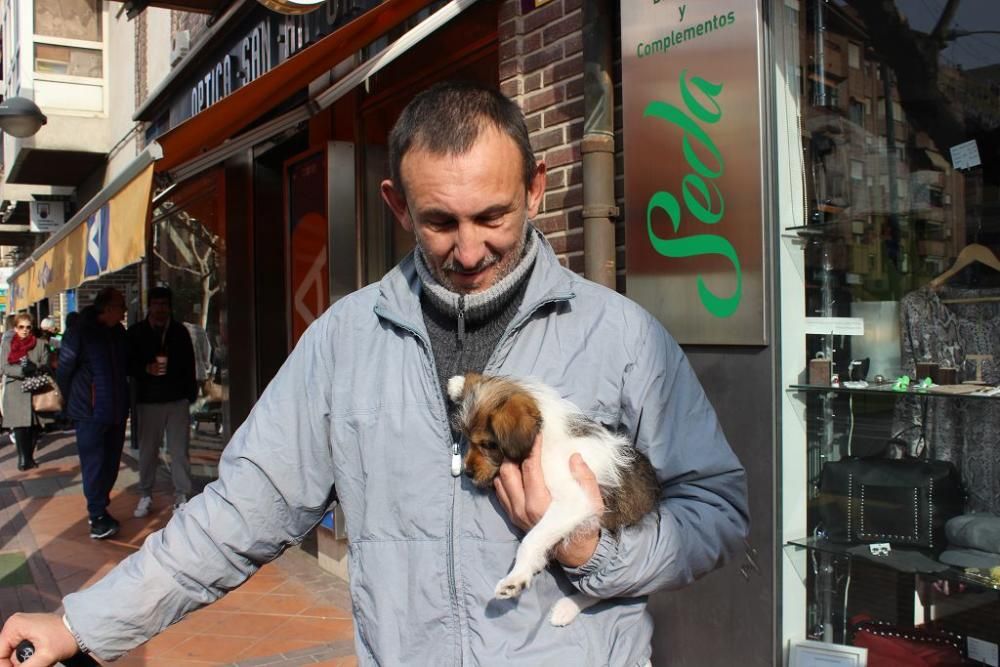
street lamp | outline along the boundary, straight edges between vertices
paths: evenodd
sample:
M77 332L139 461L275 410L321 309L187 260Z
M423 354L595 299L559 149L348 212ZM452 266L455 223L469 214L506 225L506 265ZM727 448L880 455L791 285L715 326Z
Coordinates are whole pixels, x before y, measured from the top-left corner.
M258 0L259 3L271 10L282 14L291 15L307 14L320 8L326 0Z
M23 97L16 96L5 99L0 102L0 130L18 138L30 137L39 131L40 127L47 123L47 118L33 101Z

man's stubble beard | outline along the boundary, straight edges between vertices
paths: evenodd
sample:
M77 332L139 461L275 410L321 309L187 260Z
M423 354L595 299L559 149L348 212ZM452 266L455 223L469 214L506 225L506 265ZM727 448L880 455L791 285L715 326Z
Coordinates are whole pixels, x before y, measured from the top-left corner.
M513 271L523 257L527 238L529 224L527 216L523 224L522 232L516 246L501 260L497 254L490 253L480 261L473 272L481 271L499 262L498 269L491 283L480 288L478 292L486 291L501 281ZM448 290L457 294L472 294L470 290L458 287L449 278L449 271L454 271L456 267L453 258L449 258L439 266L434 264L429 253L421 242L419 236L415 235L416 243L420 249L435 279Z

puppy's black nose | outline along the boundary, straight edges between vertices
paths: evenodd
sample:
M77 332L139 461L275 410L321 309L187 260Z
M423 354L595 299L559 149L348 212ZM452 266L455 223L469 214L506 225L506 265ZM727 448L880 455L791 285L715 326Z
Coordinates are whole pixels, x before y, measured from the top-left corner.
M473 472L470 468L466 467L463 466L464 473L467 477L471 478L475 477Z

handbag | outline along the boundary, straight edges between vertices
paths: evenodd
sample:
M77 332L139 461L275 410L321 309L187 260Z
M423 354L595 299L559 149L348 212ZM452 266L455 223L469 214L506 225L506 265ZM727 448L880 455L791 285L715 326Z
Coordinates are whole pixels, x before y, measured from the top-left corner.
M902 629L888 623L871 620L863 615L851 620L851 645L868 649L867 667L957 667L963 664L960 636L948 632L911 628Z
M63 396L55 383L49 383L49 389L33 393L31 397L33 410L37 413L54 412L59 412L63 410L64 405Z
M887 542L895 546L912 547L939 550L946 546L944 527L948 520L962 513L964 496L958 471L951 462L911 458L898 459L847 457L838 461L825 463L821 472L818 509L823 531L829 540L848 544Z
M22 379L21 384L22 391L26 393L33 393L47 390L52 384L51 379L46 373L40 373Z

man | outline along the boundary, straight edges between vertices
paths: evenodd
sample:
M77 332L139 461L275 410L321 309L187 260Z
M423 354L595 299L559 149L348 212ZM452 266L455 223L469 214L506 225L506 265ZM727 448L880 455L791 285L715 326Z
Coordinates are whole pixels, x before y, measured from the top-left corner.
M165 435L170 461L170 469L174 492L174 509L186 504L192 488L189 455L190 421L190 406L197 396L194 351L188 330L172 318L172 293L169 287L160 286L149 289L147 318L128 329L129 375L133 378L136 395L136 413L138 428L140 477L139 482L140 498L134 513L135 518L149 515L160 450Z
M129 404L126 334L122 321L126 308L124 295L111 287L100 290L92 306L82 311L80 324L67 330L60 348L56 379L66 401L65 414L74 423L90 526L90 536L95 539L105 539L118 533L120 523L107 512L111 491L118 476ZM0 660L4 652L0 648Z
M219 478L113 573L90 589L66 597L66 621L80 643L104 658L112 658L146 640L187 612L221 597L310 531L327 509L334 487L347 516L357 653L361 665L644 665L649 659L652 628L644 597L656 590L679 587L717 567L739 548L747 529L744 472L725 441L711 407L675 341L639 306L562 268L542 235L526 222L537 213L545 188L545 164L535 163L521 111L500 93L471 85L444 84L424 92L407 106L389 138L392 179L382 183L382 194L401 224L414 233L419 247L379 282L341 300L310 327L223 454ZM549 504L536 450L520 469L508 465L497 485L505 500L479 490L451 464L463 447L451 431L443 384L451 374L474 371L540 378L606 425L628 434L655 466L664 491L659 508L637 525L613 534L594 529L554 553L557 562L539 574L515 602L494 600L494 588L513 562L519 539ZM51 660L77 648L58 616L14 616L0 634L0 657L26 636ZM563 629L552 626L546 616L554 602L575 589L604 600ZM577 457L573 472L600 511L595 478Z

